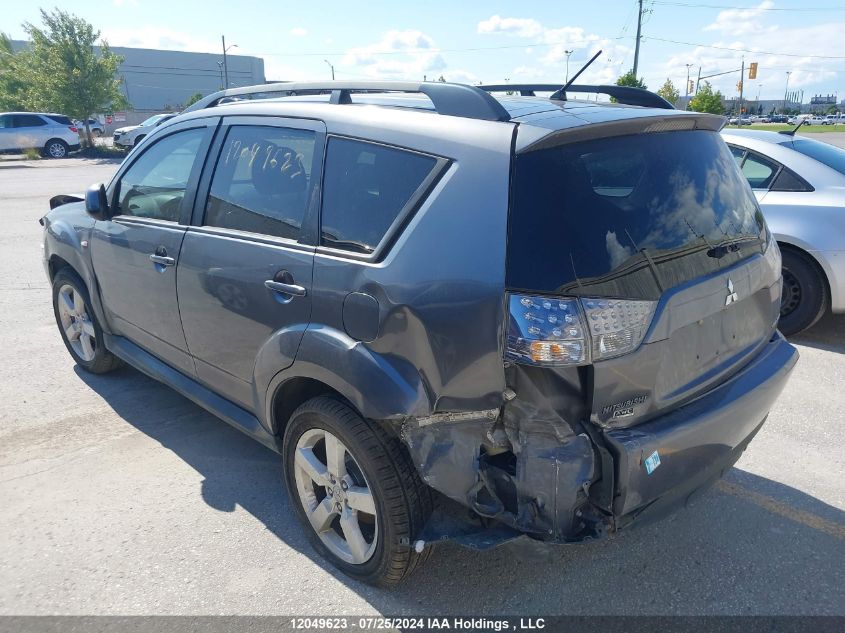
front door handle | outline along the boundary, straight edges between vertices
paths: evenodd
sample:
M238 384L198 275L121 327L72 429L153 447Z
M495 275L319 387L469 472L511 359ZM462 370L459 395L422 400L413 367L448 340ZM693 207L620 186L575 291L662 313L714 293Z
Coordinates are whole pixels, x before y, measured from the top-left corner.
M293 296L305 296L307 293L306 288L298 285L280 282L273 280L266 280L264 283L265 287L275 292Z
M154 263L159 264L163 266L171 266L175 265L175 259L171 257L154 254L150 254L149 259Z

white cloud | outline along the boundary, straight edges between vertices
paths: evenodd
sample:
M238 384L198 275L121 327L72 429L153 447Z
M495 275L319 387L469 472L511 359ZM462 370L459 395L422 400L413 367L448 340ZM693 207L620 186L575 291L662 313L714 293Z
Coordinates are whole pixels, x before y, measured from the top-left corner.
M446 61L437 49L432 38L418 30L392 30L385 33L379 41L369 45L349 49L342 60L341 67L355 67L366 76L374 78L393 79L420 79L425 75L430 77L441 74L447 67Z
M567 51L569 51L569 69L572 74L600 49L603 53L578 80L587 83L612 83L623 71L623 67L631 52L631 48L587 31L579 26L548 27L533 18L511 18L495 15L478 23L477 32L484 34L501 34L533 40L532 45L525 50L530 55L536 46L539 57L537 62L544 67L517 67L512 73L511 80L544 78L551 83L564 81L566 74Z
M290 30L290 34L296 37L303 37L307 36L308 32L306 28L300 27L296 27L291 29Z
M123 6L138 7L138 0L112 0L112 4L117 7L125 7Z
M503 18L498 15L494 15L489 18L478 23L477 28L477 32L482 34L499 33L521 37L535 37L539 35L543 32L543 27L537 20L530 18Z
M733 9L721 11L714 22L704 27L704 31L718 31L726 35L738 36L753 33L759 33L772 30L764 25L761 19L774 4L771 0L765 0L756 7L745 9Z
M195 37L189 34L164 27L138 27L122 29L104 29L101 36L112 46L120 46L172 50L215 53L221 52L221 46L219 42Z

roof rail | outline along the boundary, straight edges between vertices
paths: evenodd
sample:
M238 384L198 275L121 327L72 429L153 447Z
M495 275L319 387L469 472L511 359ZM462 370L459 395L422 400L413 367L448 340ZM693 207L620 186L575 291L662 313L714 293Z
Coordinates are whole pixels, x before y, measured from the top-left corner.
M383 93L388 92L420 93L428 97L439 114L491 121L508 121L511 117L507 110L489 93L470 85L442 82L350 81L330 81L328 82L285 82L232 88L211 94L185 109L185 112L213 107L226 100L236 100L240 97L247 98L273 98L284 96L319 94L331 94L330 102L337 104L351 104L351 94L357 92Z
M580 85L576 84L569 87L566 92L579 93L590 93L605 94L615 98L620 104L666 109L674 109L673 105L657 94L643 89L633 87L612 85ZM498 84L496 85L483 85L478 88L488 92L499 92L508 91L517 92L522 96L534 96L535 92L554 92L550 98L554 100L566 100L566 93L560 93L561 86L556 84Z

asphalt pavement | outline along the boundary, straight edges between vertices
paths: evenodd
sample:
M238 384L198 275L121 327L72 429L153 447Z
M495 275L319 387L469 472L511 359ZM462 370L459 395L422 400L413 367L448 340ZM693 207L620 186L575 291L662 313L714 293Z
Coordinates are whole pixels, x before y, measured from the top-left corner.
M128 367L107 376L90 376L75 368L60 339L51 310L50 291L41 263L41 228L37 223L53 194L83 191L92 182L109 179L116 162L73 160L0 163L0 346L5 360L0 363L0 614L435 614L845 614L845 389L845 316L829 316L794 341L802 356L788 385L757 438L728 477L689 508L662 522L584 546L543 546L524 539L481 554L448 544L438 546L427 565L395 591L378 590L352 581L323 563L311 550L294 517L284 491L277 456L173 392Z

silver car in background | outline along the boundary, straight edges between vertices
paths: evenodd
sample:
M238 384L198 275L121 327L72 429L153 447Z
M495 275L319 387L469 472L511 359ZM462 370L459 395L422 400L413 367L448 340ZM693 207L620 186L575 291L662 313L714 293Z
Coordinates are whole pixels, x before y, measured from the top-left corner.
M818 321L829 306L834 313L845 313L845 150L817 140L794 134L752 130L732 130L723 132L722 136L731 149L760 204L769 227L781 248L783 259L783 287L780 328L785 334L793 334L808 328Z
M10 112L0 112L0 152L18 152L30 149L39 150L45 157L64 158L71 151L80 150L80 143L78 129L72 120L65 115L54 113Z

